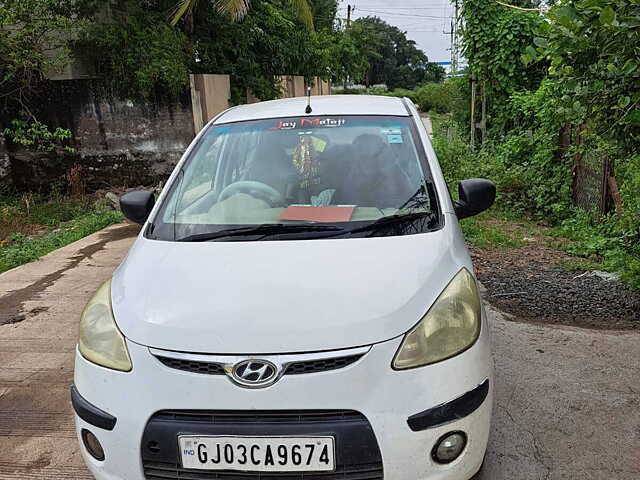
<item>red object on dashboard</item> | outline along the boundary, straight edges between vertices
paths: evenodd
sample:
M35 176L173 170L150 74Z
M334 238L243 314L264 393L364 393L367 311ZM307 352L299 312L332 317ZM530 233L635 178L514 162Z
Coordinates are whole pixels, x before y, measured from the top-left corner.
M325 207L303 206L290 206L281 214L278 220L297 221L305 221L323 223L328 223L347 222L351 220L355 207Z

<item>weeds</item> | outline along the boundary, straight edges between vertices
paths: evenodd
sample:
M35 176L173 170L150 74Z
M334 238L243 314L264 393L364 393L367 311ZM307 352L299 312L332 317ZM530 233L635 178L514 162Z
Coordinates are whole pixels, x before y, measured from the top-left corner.
M68 198L55 195L51 199L28 193L21 196L4 197L0 199L0 273L37 259L56 249L60 248L123 219L122 214L111 209L106 205L95 204L91 197Z

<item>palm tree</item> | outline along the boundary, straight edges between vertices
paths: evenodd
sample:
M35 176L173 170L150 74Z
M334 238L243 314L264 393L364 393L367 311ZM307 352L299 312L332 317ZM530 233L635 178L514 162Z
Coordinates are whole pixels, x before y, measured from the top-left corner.
M251 6L251 0L210 0L218 12L229 15L235 20L240 20L247 14ZM175 26L180 19L184 17L192 18L194 10L200 0L179 0L175 7L171 13L171 19L170 23ZM313 15L310 0L289 0L295 11L299 19L306 25L309 30L313 30Z

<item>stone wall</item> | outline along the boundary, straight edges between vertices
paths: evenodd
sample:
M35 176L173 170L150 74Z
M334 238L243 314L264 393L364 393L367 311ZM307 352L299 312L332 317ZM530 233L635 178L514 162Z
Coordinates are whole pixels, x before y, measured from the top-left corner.
M0 184L4 170L4 182L20 190L46 190L56 183L65 183L65 175L69 168L75 164L81 165L85 182L90 189L120 186L151 185L168 176L194 136L193 115L188 91L177 101L171 104L156 102L135 102L111 97L100 89L100 84L90 80L52 81L52 87L37 114L39 120L51 127L68 128L73 132L75 153L37 153L26 151L11 145L3 147L0 142Z
M9 155L7 150L5 144L4 138L0 134L0 187L4 184L8 184L10 180L10 166Z

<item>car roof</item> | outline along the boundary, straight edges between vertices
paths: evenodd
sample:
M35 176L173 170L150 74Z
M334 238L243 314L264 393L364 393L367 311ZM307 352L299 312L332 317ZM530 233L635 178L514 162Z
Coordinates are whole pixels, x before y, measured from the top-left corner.
M401 98L393 97L362 95L331 95L329 96L311 96L312 112L309 116L364 115L402 116L406 117L411 115ZM308 100L306 96L262 102L234 107L224 113L216 119L215 124L274 118L308 116L305 112Z

